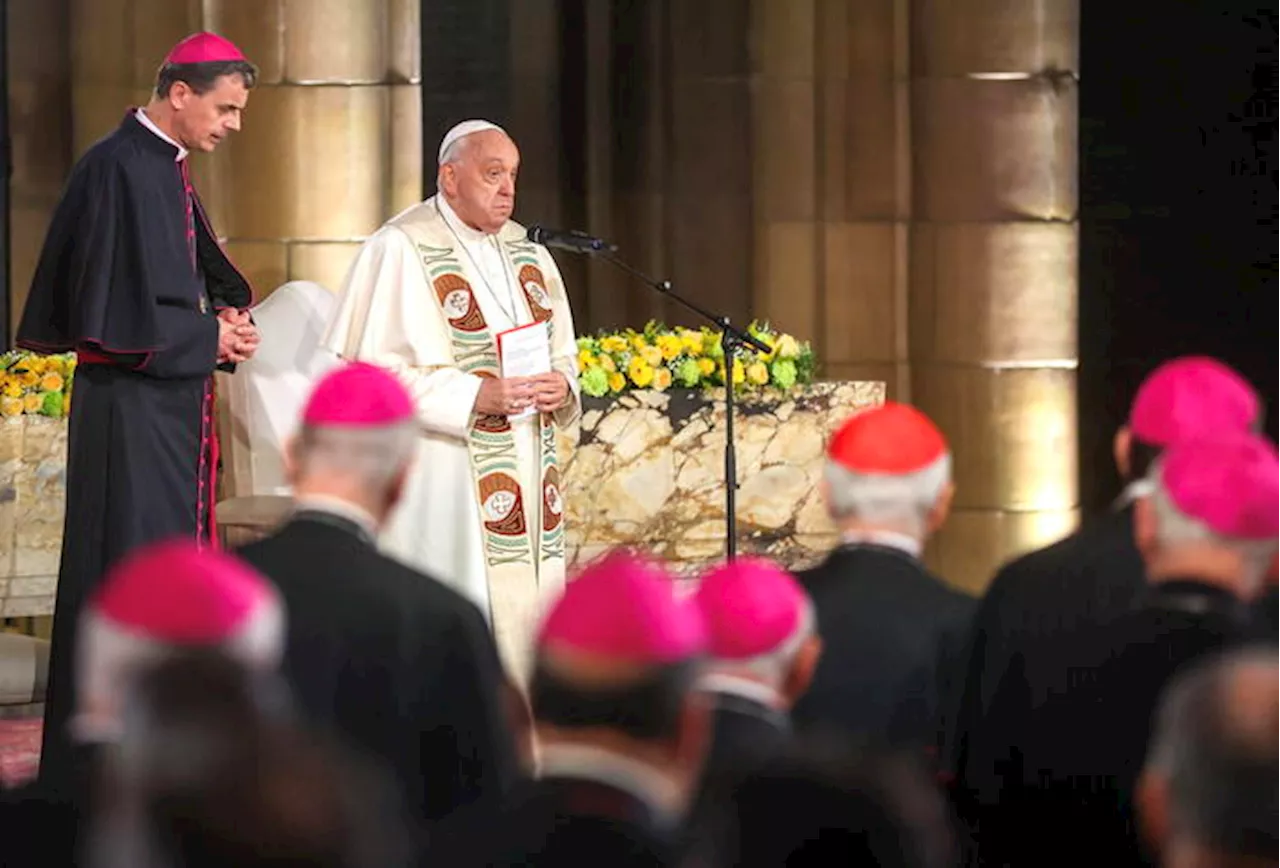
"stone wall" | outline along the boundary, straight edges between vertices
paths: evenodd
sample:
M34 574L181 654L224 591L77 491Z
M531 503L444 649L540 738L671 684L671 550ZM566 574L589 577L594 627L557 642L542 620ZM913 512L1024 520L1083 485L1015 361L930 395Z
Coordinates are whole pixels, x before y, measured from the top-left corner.
M0 419L0 617L52 615L63 529L65 490L66 420L35 416L19 416Z

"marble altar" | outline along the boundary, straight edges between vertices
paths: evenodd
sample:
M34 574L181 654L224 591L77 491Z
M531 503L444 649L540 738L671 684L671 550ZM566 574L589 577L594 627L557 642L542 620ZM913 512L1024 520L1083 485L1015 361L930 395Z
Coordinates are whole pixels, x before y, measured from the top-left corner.
M65 492L66 420L33 415L0 418L0 618L52 615L53 611L63 528Z
M723 394L673 391L636 391L599 399L585 398L580 424L561 433L560 443L564 482L570 567L584 563L613 546L632 545L655 551L684 574L722 557L725 550L725 521L723 480L725 429ZM886 396L883 382L827 382L813 384L788 395L766 393L740 398L735 419L739 489L737 504L739 552L765 554L796 568L809 565L835 544L836 534L826 514L819 490L825 442L838 424L857 411L881 404Z

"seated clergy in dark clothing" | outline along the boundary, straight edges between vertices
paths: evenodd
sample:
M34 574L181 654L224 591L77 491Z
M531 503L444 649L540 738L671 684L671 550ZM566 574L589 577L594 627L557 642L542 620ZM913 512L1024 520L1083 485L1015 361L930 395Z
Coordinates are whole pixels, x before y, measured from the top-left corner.
M1139 386L1126 422L1114 437L1115 462L1126 487L1115 508L1059 542L1011 561L999 570L978 607L966 653L958 708L949 734L946 763L965 804L990 804L998 797L1006 777L1019 778L1018 759L1010 750L1019 722L1046 698L1067 688L1068 668L1056 645L1057 637L1107 622L1127 612L1144 585L1144 567L1133 534L1134 503L1148 487L1147 474L1154 459L1171 444L1200 436L1249 430L1258 424L1261 408L1257 394L1238 373L1218 361L1202 357L1184 357L1161 364Z
M1209 657L1176 676L1165 690L1159 708L1137 798L1143 828L1163 868L1217 868L1276 865L1280 854L1277 837L1278 801L1277 725L1280 712L1280 670L1273 645Z
M540 628L529 694L540 761L537 778L520 785L498 810L480 805L442 821L433 831L423 865L474 866L657 866L674 864L683 819L696 784L708 737L709 716L694 687L706 640L702 621L694 604L676 596L672 577L658 566L625 553L614 553L590 566L569 583Z
M1058 653L1069 670L1066 689L1051 695L1013 730L1011 752L1021 759L1021 778L1006 778L997 803L983 814L978 830L979 852L984 864L1073 864L1102 852L1114 864L1145 864L1132 808L1133 787L1147 750L1150 722L1161 691L1178 669L1216 651L1247 643L1254 635L1252 602L1260 591L1280 534L1280 466L1274 446L1257 435L1241 433L1212 440L1188 441L1167 448L1149 472L1150 492L1135 504L1134 524L1138 547L1144 559L1148 581L1129 611L1107 624L1058 636Z
M304 715L379 761L397 778L407 810L425 824L483 797L500 797L515 775L514 745L505 724L501 664L480 610L452 589L379 553L374 540L402 490L419 435L411 396L392 374L375 366L356 362L333 371L318 383L304 408L300 431L288 450L288 469L297 504L296 514L277 534L245 547L238 553L276 583L288 607L290 621L283 669Z
M765 759L787 746L791 736L790 709L808 687L821 654L812 603L791 574L765 559L745 557L715 567L702 576L695 598L708 634L708 657L697 687L711 700L713 711L713 738L703 777L713 777Z
M797 575L813 601L824 650L810 689L792 710L796 728L832 727L929 749L938 744L940 704L947 684L948 668L963 641L973 600L947 586L925 568L920 559L925 539L945 521L952 495L951 458L944 436L928 418L912 407L891 402L852 417L831 437L825 472L825 492L830 513L841 533L842 543L821 565Z
M93 784L105 757L116 751L127 711L125 701L142 672L181 650L215 647L243 666L262 672L274 670L282 651L284 614L277 593L264 579L233 557L198 548L194 541L181 540L144 547L121 561L109 572L82 610L78 642L80 653L75 670L77 694L70 735L75 748L71 791L52 794L40 782L0 795L0 839L4 866L52 868L84 864L83 833L94 811Z

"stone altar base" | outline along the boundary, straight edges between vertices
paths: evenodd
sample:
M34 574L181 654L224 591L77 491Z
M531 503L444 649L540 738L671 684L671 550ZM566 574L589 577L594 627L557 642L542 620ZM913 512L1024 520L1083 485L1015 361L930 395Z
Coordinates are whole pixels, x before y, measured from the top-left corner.
M725 439L723 391L705 394L672 389L666 392L634 391L615 398L585 398L580 425L560 433L568 538L567 554L570 570L617 546L636 546L662 555L675 570L685 575L723 557L726 543L723 476ZM885 385L877 382L814 383L792 395L754 396L740 400L735 419L739 489L737 507L740 554L764 554L794 569L809 566L836 544L836 532L826 516L819 489L825 444L836 427L853 413L884 403Z
M23 415L0 419L0 618L49 615L53 613L62 538L65 501L65 464L68 426L65 419Z

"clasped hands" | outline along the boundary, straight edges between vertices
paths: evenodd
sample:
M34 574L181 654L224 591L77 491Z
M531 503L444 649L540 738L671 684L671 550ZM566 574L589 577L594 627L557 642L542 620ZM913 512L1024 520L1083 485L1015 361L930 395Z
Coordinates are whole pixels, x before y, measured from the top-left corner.
M221 364L226 362L237 363L247 361L256 352L260 339L258 329L252 322L247 310L242 311L231 308L218 312L219 337L217 362Z
M475 403L476 412L487 415L502 416L519 414L532 406L539 412L553 412L564 405L569 393L569 384L564 374L558 371L528 377L486 378L482 381Z

